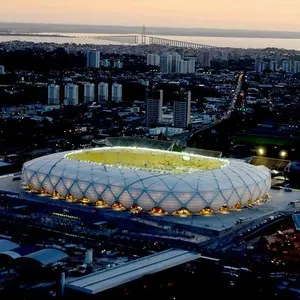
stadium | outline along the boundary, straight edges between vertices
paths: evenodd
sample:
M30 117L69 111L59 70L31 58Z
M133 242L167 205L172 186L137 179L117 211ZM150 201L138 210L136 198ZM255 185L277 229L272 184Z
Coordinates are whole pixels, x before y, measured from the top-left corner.
M103 147L90 149L57 153L37 158L25 163L22 170L22 179L28 191L57 199L64 199L68 201L95 205L96 207L111 208L115 210L129 210L134 213L145 211L155 215L165 215L170 214L182 216L194 215L198 214L203 215L239 209L251 203L265 199L268 194L271 184L270 170L263 166L254 166L237 160L223 159L186 153L134 147Z

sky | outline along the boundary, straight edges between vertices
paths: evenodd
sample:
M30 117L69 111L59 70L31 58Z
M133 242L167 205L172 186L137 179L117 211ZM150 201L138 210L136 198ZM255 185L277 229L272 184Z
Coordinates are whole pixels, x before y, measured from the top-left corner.
M0 22L7 22L53 23L72 24L117 25L147 26L164 27L182 27L207 28L280 30L287 31L300 31L300 0L178 0L74 0L0 0Z

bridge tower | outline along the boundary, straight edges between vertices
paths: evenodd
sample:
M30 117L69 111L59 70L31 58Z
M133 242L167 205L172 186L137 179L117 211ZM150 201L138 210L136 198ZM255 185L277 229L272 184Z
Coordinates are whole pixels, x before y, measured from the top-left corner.
M146 28L144 24L142 28L141 39L141 44L144 45L146 44L146 37L145 32L146 34Z

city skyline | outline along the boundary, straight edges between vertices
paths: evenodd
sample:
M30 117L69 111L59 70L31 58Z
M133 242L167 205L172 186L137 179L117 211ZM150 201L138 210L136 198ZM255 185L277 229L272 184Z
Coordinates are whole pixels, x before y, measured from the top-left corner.
M183 2L175 2L170 0L145 2L134 0L121 1L117 0L113 0L109 2L105 1L87 0L83 3L78 0L71 1L69 0L61 1L55 0L42 3L37 0L12 0L2 7L0 14L0 18L2 22L19 22L75 24L124 25L122 26L146 24L150 26L161 27L211 28L265 30L299 31L300 26L299 16L300 6L300 2L296 0L266 0L262 2L259 0L254 0L250 2L244 0L235 5L231 4L224 0L212 0L206 3L200 3L195 0L190 0Z

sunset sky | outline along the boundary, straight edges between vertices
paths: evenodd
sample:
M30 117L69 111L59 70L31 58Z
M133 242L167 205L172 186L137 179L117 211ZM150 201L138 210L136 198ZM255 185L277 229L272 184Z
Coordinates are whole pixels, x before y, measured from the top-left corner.
M300 0L183 0L148 0L54 0L0 0L0 21L5 22L30 22L84 24L113 25L130 25L139 26L144 23L146 26L177 27L220 28L278 30L300 31Z

